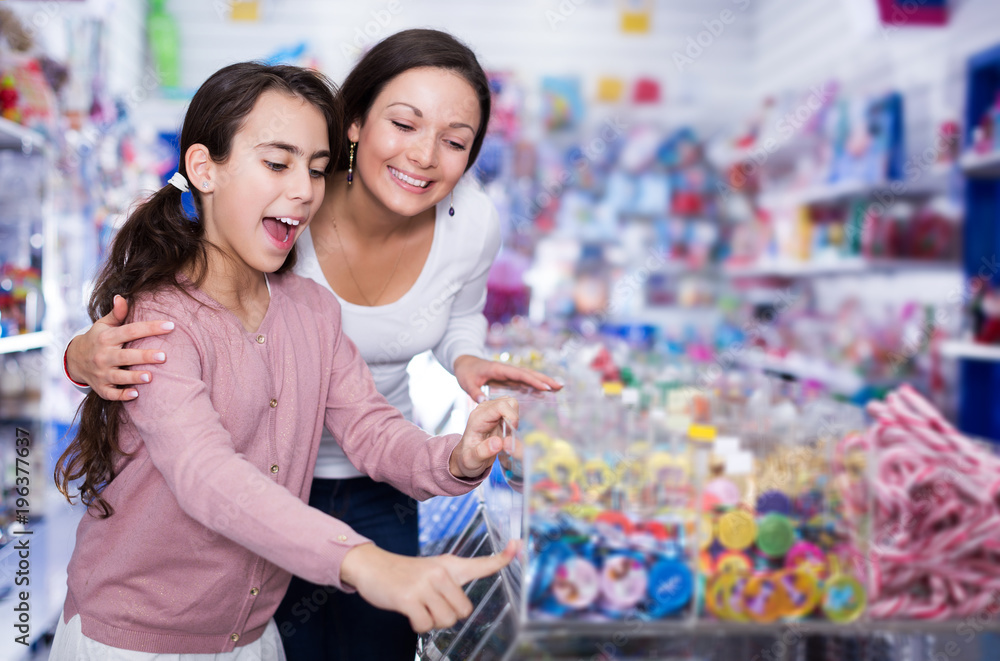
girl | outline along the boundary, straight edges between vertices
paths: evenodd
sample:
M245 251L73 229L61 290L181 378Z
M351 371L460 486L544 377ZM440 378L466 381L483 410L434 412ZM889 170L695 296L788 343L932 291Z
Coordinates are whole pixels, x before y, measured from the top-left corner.
M344 332L354 340L373 373L378 390L408 418L413 414L406 366L414 356L432 348L443 366L452 370L464 390L478 400L481 386L490 379L518 381L540 389L559 389L558 382L535 372L483 359L486 324L482 314L488 272L500 244L499 218L487 196L477 186L459 182L476 160L491 112L488 80L471 50L444 32L417 29L394 34L372 48L348 75L339 93L346 113L337 137L347 142L334 156L336 173L328 179L326 196L313 224L302 235L297 271L339 296ZM405 618L373 608L355 594L337 593L320 605L311 599L318 587L296 576L277 616L291 659L370 659L412 661L416 638ZM309 504L341 519L385 549L412 556L418 553L416 510L405 494L362 475L341 451L336 435L324 430ZM110 400L138 398L140 384L152 378L150 371L116 369L159 361L154 352L120 348L124 342L163 332L159 320L121 326L128 308L119 298L112 312L71 343L67 351L68 375L93 386L98 394Z
M81 522L68 572L68 591L51 659L152 659L161 654L227 659L284 658L272 616L293 572L317 584L360 593L368 602L403 613L416 631L451 625L472 610L459 585L506 565L516 549L491 558L403 558L377 548L349 526L304 504L324 423L336 435L352 462L372 478L389 482L414 497L463 493L477 484L504 443L493 434L502 418L517 423L516 403L508 399L485 403L474 411L464 434L432 438L408 422L380 396L354 345L341 332L337 299L314 282L289 273L294 261L293 245L323 201L337 117L329 86L318 75L298 68L245 63L226 67L209 78L192 99L180 137L182 161L172 182L138 207L119 232L90 302L91 315L111 308L114 291L129 297L134 320L166 319L177 331L133 343L139 352L170 352L169 362L142 366L152 376L146 396L127 403L103 401L94 393L84 401L78 434L56 466L56 480L68 498L70 482L81 478L80 491L88 510ZM185 217L179 200L189 177L198 219Z

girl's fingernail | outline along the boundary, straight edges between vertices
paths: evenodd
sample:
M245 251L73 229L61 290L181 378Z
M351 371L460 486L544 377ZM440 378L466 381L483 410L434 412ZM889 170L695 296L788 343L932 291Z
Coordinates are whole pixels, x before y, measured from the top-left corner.
M127 397L131 399L137 398L138 394L139 393L135 390L129 390L127 393Z
M479 395L478 397L477 395L476 402L478 403L482 403L486 399L484 395Z
M121 298L121 296L116 294L113 298L113 302L117 302L117 300Z
M165 361L165 353L161 352L157 352L154 356L154 360L162 362L163 361Z
M140 380L146 383L150 382L150 375L146 373L144 373L140 375Z
M172 322L165 322L161 324L161 328L164 330L173 330L174 328L174 323Z

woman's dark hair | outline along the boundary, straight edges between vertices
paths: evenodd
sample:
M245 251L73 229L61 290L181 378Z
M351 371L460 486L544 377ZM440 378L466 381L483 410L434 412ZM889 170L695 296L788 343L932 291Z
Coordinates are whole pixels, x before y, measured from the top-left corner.
M133 304L142 295L167 287L186 290L176 277L186 271L194 287L201 286L207 274L207 253L214 248L206 238L204 224L190 219L182 208L181 191L168 184L136 207L116 235L89 302L88 313L93 321L107 314L113 308L113 298L117 293ZM224 163L231 154L234 138L264 92L275 91L298 97L316 107L326 118L331 154L340 152L340 114L332 84L321 74L295 66L273 66L249 62L226 66L207 79L193 97L187 110L180 136L178 171L187 178L184 158L191 145L204 144L215 163ZM88 506L97 507L102 518L113 515L113 508L100 496L103 489L114 477L114 463L122 454L118 439L123 410L121 402L104 400L91 391L80 408L78 432L56 464L55 479L60 491L72 502L69 483L81 478L80 499ZM199 216L202 212L200 194L193 184L190 191ZM278 272L290 271L295 261L294 247Z
M337 154L335 169L339 171L348 169L349 155L349 144L346 138L348 128L356 121L364 122L376 98L391 80L410 69L425 67L445 69L460 75L475 91L480 107L480 122L470 149L466 172L475 163L485 136L491 110L491 97L488 79L475 55L469 48L447 33L431 29L410 29L392 35L377 44L363 56L341 85L340 98L343 109L342 145L340 150L331 152Z

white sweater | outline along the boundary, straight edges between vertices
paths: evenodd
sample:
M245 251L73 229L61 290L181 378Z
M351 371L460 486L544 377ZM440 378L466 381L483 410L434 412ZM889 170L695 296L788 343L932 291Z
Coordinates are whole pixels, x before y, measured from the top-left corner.
M356 305L341 299L343 331L356 345L371 370L378 391L410 420L412 416L407 365L414 356L430 349L445 368L452 371L456 359L462 355L484 356L486 321L482 311L485 303L487 275L500 247L500 228L497 209L477 184L463 180L455 189L454 200L455 216L449 216L450 195L437 205L432 246L422 271L411 289L398 300L386 305L372 307ZM339 479L362 476L349 461L332 435L324 428L314 477ZM333 291L321 270L308 228L297 241L298 259L295 272Z

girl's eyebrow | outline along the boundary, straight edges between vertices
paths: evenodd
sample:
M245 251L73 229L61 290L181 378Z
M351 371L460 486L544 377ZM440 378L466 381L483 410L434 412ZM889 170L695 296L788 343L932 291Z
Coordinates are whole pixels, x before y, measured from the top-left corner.
M255 148L259 150L270 149L277 149L285 151L296 156L303 156L303 151L298 146L277 141L258 144ZM310 160L321 158L331 158L331 152L328 150L321 150L314 153Z
M419 118L423 118L423 113L416 107L410 104L403 102L395 102L385 107L388 108L398 105L404 106L408 108ZM470 125L460 122L454 122L448 125L452 129L467 128L475 134L476 130Z

